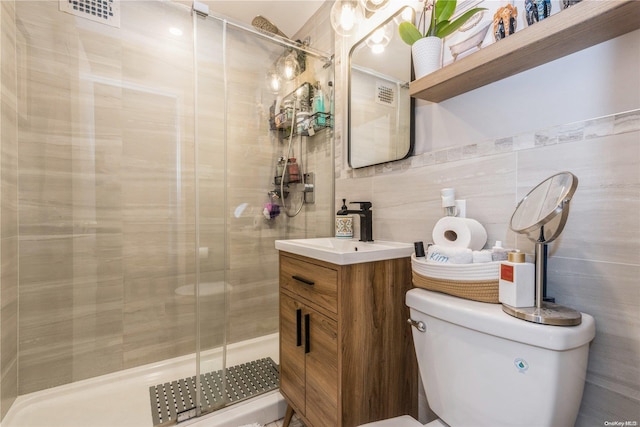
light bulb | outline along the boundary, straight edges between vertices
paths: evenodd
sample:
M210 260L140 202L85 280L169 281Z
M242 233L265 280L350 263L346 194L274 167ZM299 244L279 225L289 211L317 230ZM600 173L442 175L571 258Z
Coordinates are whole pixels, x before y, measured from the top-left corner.
M360 5L357 1L351 0L338 0L332 5L330 20L334 31L340 35L347 37L354 34L357 30L361 20L363 19L363 13Z
M278 73L283 79L287 80L291 80L297 76L300 72L300 66L297 59L296 55L293 51L288 54L280 58L277 63L276 66Z
M268 83L269 87L273 93L275 93L279 92L281 86L281 82L279 76L274 72L270 72L268 76Z
M371 49L372 53L376 54L380 54L384 52L385 48L385 46L381 44L375 44L371 46Z
M379 54L383 52L385 48L389 43L394 34L390 25L386 25L380 28L379 28L372 33L366 40L366 44L371 50L375 54Z
M351 5L347 4L343 4L341 10L340 24L343 29L348 32L354 27L355 23L355 8Z

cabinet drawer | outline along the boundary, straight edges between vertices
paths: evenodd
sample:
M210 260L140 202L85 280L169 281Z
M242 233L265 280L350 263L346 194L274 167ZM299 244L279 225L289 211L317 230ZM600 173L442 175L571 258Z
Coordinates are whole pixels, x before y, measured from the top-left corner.
M338 276L336 270L307 262L297 259L281 256L280 259L280 283L281 287L319 306L328 310L333 313L337 313L337 286Z

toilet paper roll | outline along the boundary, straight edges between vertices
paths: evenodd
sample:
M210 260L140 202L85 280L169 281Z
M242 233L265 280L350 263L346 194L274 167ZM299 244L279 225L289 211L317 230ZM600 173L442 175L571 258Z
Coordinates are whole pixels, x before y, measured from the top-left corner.
M487 234L485 228L476 220L470 218L448 217L442 217L436 224L433 230L432 235L434 244L445 247L449 247L468 248L472 250L479 250L483 248L487 240Z

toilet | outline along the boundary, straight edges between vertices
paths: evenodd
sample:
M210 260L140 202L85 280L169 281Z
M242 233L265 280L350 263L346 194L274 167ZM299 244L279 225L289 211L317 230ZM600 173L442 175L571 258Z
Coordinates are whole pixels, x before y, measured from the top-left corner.
M592 316L582 313L582 323L576 326L549 326L518 319L503 312L501 305L477 302L422 289L415 288L406 293L406 303L410 310L414 344L421 376L429 406L440 419L428 423L428 427L491 427L574 426L582 398L588 358L589 344L595 335L595 322ZM406 415L400 417L364 424L368 427L424 427L416 420Z

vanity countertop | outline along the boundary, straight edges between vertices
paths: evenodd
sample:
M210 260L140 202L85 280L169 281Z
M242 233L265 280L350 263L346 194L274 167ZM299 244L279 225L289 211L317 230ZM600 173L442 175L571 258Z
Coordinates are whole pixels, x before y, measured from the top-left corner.
M413 244L387 241L362 242L354 239L336 238L312 238L306 239L275 240L275 247L279 250L340 265L345 265L399 258L410 257L414 250Z

